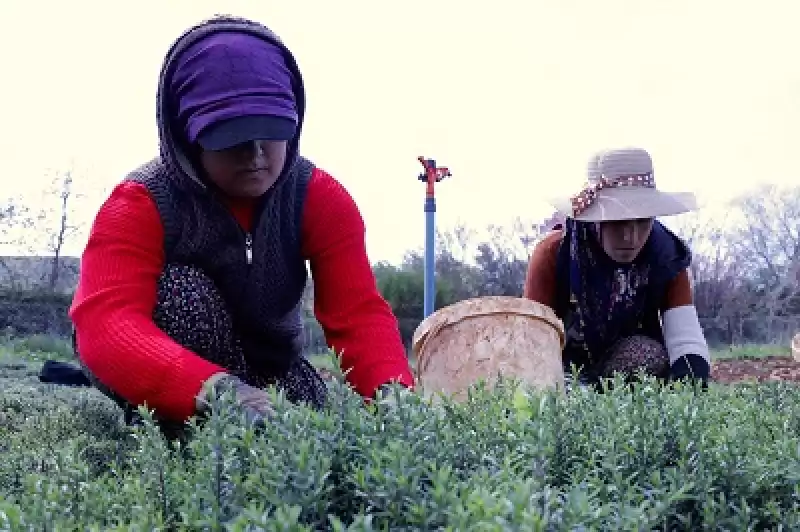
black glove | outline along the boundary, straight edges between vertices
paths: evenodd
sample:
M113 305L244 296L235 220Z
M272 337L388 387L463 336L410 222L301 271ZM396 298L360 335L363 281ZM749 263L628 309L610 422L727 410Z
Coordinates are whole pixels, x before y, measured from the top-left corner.
M710 365L703 357L695 354L688 354L680 357L671 365L670 372L670 381L686 380L687 379L694 382L700 380L702 384L702 388L706 390L710 373Z
M384 384L377 389L375 395L375 402L388 406L392 409L397 403L399 397L412 393L411 390L406 387L401 385L395 388L393 385L388 384Z
M379 387L376 392L376 400L380 400L388 398L392 392L392 388L388 385L383 384Z

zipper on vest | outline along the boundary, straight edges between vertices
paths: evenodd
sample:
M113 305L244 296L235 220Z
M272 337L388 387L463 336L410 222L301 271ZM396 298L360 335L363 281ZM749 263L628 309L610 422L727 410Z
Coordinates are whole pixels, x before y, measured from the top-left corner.
M248 265L252 264L253 253L252 246L252 238L249 232L245 234L245 252L246 262Z

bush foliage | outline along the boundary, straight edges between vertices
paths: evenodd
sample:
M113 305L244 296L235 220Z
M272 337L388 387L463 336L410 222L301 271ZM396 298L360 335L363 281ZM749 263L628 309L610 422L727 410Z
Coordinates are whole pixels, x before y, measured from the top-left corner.
M631 391L619 386L602 394L578 389L564 396L551 393L521 395L509 381L490 392L477 386L468 401L458 405L444 400L432 403L412 394L400 396L395 403L367 405L344 385L333 383L330 409L320 414L277 398L279 417L260 432L246 426L227 398L219 398L217 413L195 431L185 447L169 446L149 419L143 428L125 428L118 408L95 391L53 387L38 383L29 365L7 363L0 384L0 528L15 530L338 530L364 531L375 530L745 530L800 527L800 390L784 383L725 387L713 385L706 393L687 388L665 390L648 380Z

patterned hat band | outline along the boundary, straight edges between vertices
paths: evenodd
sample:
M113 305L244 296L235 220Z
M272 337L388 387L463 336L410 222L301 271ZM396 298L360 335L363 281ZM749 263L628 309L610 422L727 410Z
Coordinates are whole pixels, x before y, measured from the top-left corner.
M624 187L647 188L656 188L654 177L652 172L644 173L614 176L609 176L601 175L597 182L589 184L580 192L570 198L572 209L573 217L577 217L592 205L596 199L598 193L602 190Z
M599 222L633 220L677 215L698 209L697 199L692 192L668 192L658 190L654 179L654 167L652 159L647 151L640 148L633 147L600 151L591 156L587 165L586 174L588 182L580 192L552 198L551 202L559 215L582 222Z

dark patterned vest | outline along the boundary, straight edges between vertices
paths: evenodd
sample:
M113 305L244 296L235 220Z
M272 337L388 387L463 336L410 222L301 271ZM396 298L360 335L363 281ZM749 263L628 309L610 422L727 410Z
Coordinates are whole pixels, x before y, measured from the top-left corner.
M608 349L618 340L627 336L644 335L664 344L664 339L661 324L661 308L668 285L679 272L691 264L691 253L686 244L660 223L656 221L647 243L641 252L643 257L650 265L646 302L641 315L632 316L630 321L617 338L608 338ZM556 258L556 304L554 310L559 318L564 322L566 341L562 357L566 369L571 364L584 367L589 374L596 374L604 359L600 358L595 364L591 364L573 319L577 302L573 300L570 290L570 257L569 234L566 230Z
M216 284L230 311L235 331L242 342L242 348L251 367L266 375L285 370L289 362L302 352L303 315L301 311L302 297L308 275L301 249L301 229L303 208L307 189L314 167L309 160L298 158L291 171L277 182L260 201L251 233L244 231L226 207L209 193L191 192L173 182L166 167L158 158L129 174L126 179L142 183L154 198L164 229L164 247L166 263L190 265L202 269Z

